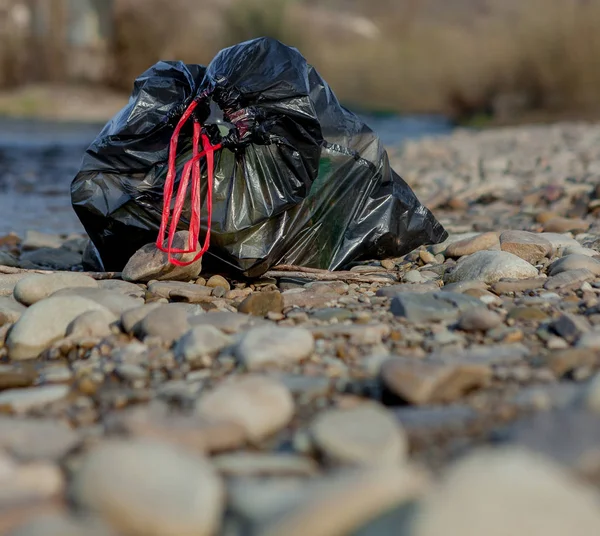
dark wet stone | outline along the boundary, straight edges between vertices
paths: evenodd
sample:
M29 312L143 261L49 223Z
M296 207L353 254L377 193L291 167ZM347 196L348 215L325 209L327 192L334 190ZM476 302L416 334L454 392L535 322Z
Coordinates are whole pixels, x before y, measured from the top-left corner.
M581 335L590 331L591 327L589 323L585 317L567 313L562 315L550 325L550 328L561 337L572 343L576 341Z

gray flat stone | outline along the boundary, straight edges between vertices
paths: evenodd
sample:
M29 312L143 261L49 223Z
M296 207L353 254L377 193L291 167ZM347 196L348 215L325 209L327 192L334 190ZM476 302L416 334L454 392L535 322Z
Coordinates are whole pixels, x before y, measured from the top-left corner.
M474 307L481 307L481 302L476 298L466 295L457 293L441 292L423 294L419 293L406 293L397 295L392 299L391 306L391 310L394 315L404 317L411 322L420 323L455 320L459 316L461 312Z

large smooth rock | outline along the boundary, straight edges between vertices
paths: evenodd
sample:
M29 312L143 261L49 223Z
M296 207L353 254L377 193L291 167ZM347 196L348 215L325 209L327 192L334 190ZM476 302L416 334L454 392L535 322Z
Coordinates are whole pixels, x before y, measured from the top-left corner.
M548 271L550 276L555 276L561 273L573 270L587 270L596 276L600 276L600 261L587 255L573 254L561 258L551 264Z
M208 461L187 451L165 444L137 440L133 441L113 441L103 443L86 455L74 477L70 494L76 504L82 508L99 514L117 529L130 536L211 536L217 533L224 504L224 490L220 479Z
M480 364L468 362L444 362L432 359L422 360L394 357L383 364L381 371L382 378L385 385L390 391L410 404L421 405L442 402L448 403L457 400L467 392L487 385L493 376L490 367L485 364Z
M6 416L0 416L0 448L10 453L13 457L26 462L36 460L59 460L79 443L79 434L60 421L48 419L19 418Z
M230 421L241 425L244 429L248 438L253 441L258 441L276 432L287 425L293 417L294 411L294 404L290 391L281 382L262 376L253 375L233 379L226 382L200 397L196 407L200 415L210 420Z
M67 397L70 391L70 386L60 384L58 385L47 385L36 387L31 387L20 389L10 389L0 392L0 408L7 408L12 412L17 414L39 409L43 408L49 404L62 400Z
M51 297L36 303L28 308L11 330L7 339L7 345L10 358L14 360L34 359L55 341L65 337L67 328L72 321L83 313L96 310L109 312L105 307L94 301L76 296L62 296L58 297Z
M187 281L195 278L200 274L202 263L202 258L188 266L181 267L169 263L167 254L159 250L153 242L144 246L133 255L123 269L122 277L125 281L136 282L147 282L153 280L174 280ZM173 244L174 249L188 249L189 231L177 231ZM187 254L174 254L173 258L185 262L190 262L201 248L197 243L196 252Z
M538 276L538 271L531 264L517 256L504 251L480 251L460 261L454 270L446 275L446 282L451 283L468 280L481 280L488 284L492 284L504 278L519 279L533 278Z
M319 414L310 426L310 431L316 445L330 463L337 464L364 465L397 465L405 461L408 449L407 439L400 425L391 412L375 404L364 404L351 409L331 409Z
M32 274L18 281L14 289L14 297L20 302L25 305L31 305L49 296L62 289L77 287L82 287L97 288L98 284L95 280L86 275L72 272L65 272L61 273L55 273L46 275L42 274Z
M445 251L445 257L461 257L466 255L470 255L479 251L488 250L496 250L500 249L500 242L497 233L493 232L488 232L454 242L448 245Z
M94 301L108 309L116 315L120 315L127 310L144 305L144 298L136 298L117 291L108 290L100 288L91 288L64 288L52 294L52 297L59 296L75 296L85 298Z
M221 350L231 344L232 339L215 327L210 325L200 325L194 327L185 333L177 342L174 349L175 355L189 362L193 362L207 358L213 357Z
M545 238L539 234L525 231L505 231L500 236L501 250L514 254L530 263L536 263L546 257L551 255L553 251L552 244Z
M0 326L9 323L16 323L18 320L26 310L26 307L11 297L5 296L0 296Z
M598 496L594 489L577 480L559 466L536 455L519 449L509 449L496 452L482 452L473 454L453 467L446 476L444 482L424 501L414 527L414 536L445 536L450 534L464 536L504 536L513 535L542 536L587 536L600 533L600 509L598 505Z
M265 365L276 364L283 366L295 363L309 357L314 349L314 340L312 335L308 330L301 328L289 328L270 326L251 328L242 338L234 350L234 354L241 363L251 370L260 368Z
M189 312L182 304L166 304L152 310L139 322L139 333L141 337L153 336L158 337L168 344L171 344L182 336L191 328L188 320Z
M342 472L327 478L318 479L290 494L281 493L276 489L269 493L269 483L259 483L247 490L244 497L234 497L235 503L245 502L246 512L252 516L252 510L262 509L257 516L260 520L256 534L262 536L327 536L352 534L366 523L395 508L419 499L427 487L427 481L422 474L409 467L387 467L385 468L368 468ZM396 534L404 534L401 530Z

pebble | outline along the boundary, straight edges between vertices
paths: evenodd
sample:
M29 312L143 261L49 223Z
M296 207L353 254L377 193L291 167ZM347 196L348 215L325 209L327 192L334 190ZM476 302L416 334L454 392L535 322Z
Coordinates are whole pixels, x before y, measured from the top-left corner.
M493 292L499 295L503 294L523 292L531 290L535 290L543 287L547 280L547 278L542 278L528 279L511 281L507 280L502 280L493 284L491 288Z
M273 364L283 365L294 364L307 358L314 352L314 339L310 331L297 327L293 328L265 326L253 328L246 332L233 350L234 355L247 369L252 370Z
M464 536L501 536L525 533L529 536L587 536L600 532L600 512L597 495L592 487L578 481L559 466L535 454L518 449L506 449L495 452L485 451L473 454L456 464L445 477L444 481L425 500L414 525L414 536L440 536L448 533L450 526L453 534Z
M205 315L193 316L188 319L192 326L207 325L213 326L225 333L229 334L233 334L251 327L267 323L265 320L255 317L238 313L225 311L216 311Z
M32 410L43 408L49 404L62 400L68 396L71 388L67 385L45 385L47 386L30 387L19 389L8 389L0 392L0 408L6 408L17 414L25 413Z
M0 296L0 326L10 323L16 323L25 311L26 307L11 297L6 297Z
M483 364L455 362L457 363L418 360L407 358L393 357L383 364L381 371L381 377L386 387L397 396L410 404L419 405L443 402L451 402L457 400L465 393L487 385L491 378L492 374L489 366Z
M502 317L498 314L486 308L482 307L468 310L462 313L458 321L458 328L464 331L486 331L494 328L502 324Z
M67 336L81 338L89 338L87 337L97 338L108 337L111 333L111 324L117 321L118 316L108 310L100 310L96 311L89 311L75 318L68 326L66 332Z
M164 441L198 452L213 453L239 448L243 446L246 440L246 435L244 429L234 422L209 419L194 414L190 415L172 412L166 404L154 402L147 406L136 406L124 411L112 414L105 420L108 433L125 434L142 439ZM177 399L182 400L189 395L189 399L192 403L197 396L196 390L191 390L189 385L185 384L185 393L180 389L177 393ZM163 388L160 394L164 399L169 390Z
M63 244L65 240L59 236L34 230L27 230L24 238L21 244L22 251L29 251L44 248L60 248Z
M445 280L450 283L467 280L480 280L488 284L493 284L505 278L523 279L534 278L538 276L538 272L532 265L513 254L503 251L479 251L459 262L455 269L447 275Z
M120 292L97 288L65 288L53 293L52 297L79 297L94 301L119 316L124 312L130 309L140 306L144 304L143 298L135 298L129 295L124 294Z
M593 257L597 256L599 254L596 250L579 246L570 246L565 248L563 252L564 256L575 254Z
M210 325L200 325L192 328L183 335L177 342L174 349L175 355L188 362L199 362L207 358L213 357L224 348L231 344L232 339L215 327Z
M576 341L581 335L591 330L591 326L585 317L567 313L563 314L557 319L550 324L550 328L559 336L572 343Z
M213 288L219 287L223 288L227 291L231 290L230 284L225 278L220 275L215 275L210 277L206 283L206 286Z
M284 305L284 300L281 293L278 291L264 291L262 292L255 292L246 297L240 304L238 307L238 313L248 314L261 317L265 317L269 313L281 313Z
M519 307L514 307L509 310L507 317L509 319L521 321L534 321L538 322L548 320L549 316L547 312L542 309L538 307L530 306L517 306Z
M16 459L23 462L46 460L56 461L60 459L80 443L80 435L61 421L49 419L41 419L0 416L0 449L7 452Z
M15 464L0 453L0 505L4 506L3 510L10 510L24 504L40 503L45 500L52 499L57 500L65 488L64 478L59 468L54 464L43 462L33 462L26 464Z
M563 271L556 275L548 278L544 285L544 289L551 290L563 289L575 286L579 286L584 282L591 281L595 278L594 274L590 271L586 269L577 269L573 270Z
M586 231L590 226L590 224L580 219L574 219L559 217L551 219L544 224L544 232L561 233L581 231Z
M156 303L149 303L141 306L129 309L121 314L120 321L121 326L125 333L134 334L139 332L141 321L152 311L164 304Z
M28 387L34 384L38 377L38 373L33 367L25 366L21 366L21 364L16 364L4 365L0 364L0 391L5 389L21 387Z
M392 298L398 294L407 293L427 293L439 291L439 286L435 283L429 283L411 284L406 283L398 285L385 286L377 290L376 296L381 297L388 297Z
M159 250L154 243L150 243L138 250L130 259L123 270L122 277L125 281L134 282L148 282L152 280L168 280L189 281L197 278L201 271L202 263L201 258L187 266L177 266L169 263L167 254ZM172 245L176 249L188 249L189 231L177 231ZM176 254L172 257L183 262L190 262L200 250L200 245L198 244L195 252L186 254Z
M185 334L191 327L188 320L188 313L186 309L177 304L165 304L148 312L139 323L139 332L141 337L157 337L167 344L171 344Z
M32 274L19 280L15 286L14 291L14 298L25 305L31 305L53 294L57 291L67 288L80 287L98 288L98 284L95 280L88 276L76 273L63 272L46 275L38 274Z
M144 298L145 294L145 289L140 285L117 279L98 280L97 283L99 288L110 291L117 292L136 298Z
M247 499L256 508L262 502L263 517L256 532L262 536L326 536L352 534L366 523L398 506L408 503L412 503L424 493L427 485L427 480L423 473L408 467L397 468L387 467L344 471L323 479L317 479L291 494L283 494L276 489L269 493L268 485L261 483L262 491L254 487L246 491L246 495L253 495ZM271 515L263 514L266 509Z
M559 259L550 265L548 272L550 276L555 276L561 273L573 270L587 270L596 276L600 276L600 261L585 255L572 254L574 255L568 255Z
M217 533L224 507L224 486L209 462L203 458L188 451L160 443L140 440L122 441L114 440L101 443L85 456L74 476L70 492L74 502L81 508L99 514L118 530L130 536L209 536Z
M505 443L527 449L554 461L565 467L569 467L581 475L596 476L600 470L599 448L600 440L600 429L597 425L598 416L588 411L582 411L579 407L574 408L572 403L571 407L548 410L524 417L510 426L505 437ZM588 403L587 409L592 409Z
M506 251L515 255L533 264L537 263L542 259L551 255L553 250L551 243L546 239L538 234L525 231L505 231L500 236L500 242L502 251Z
M216 469L226 477L251 477L268 476L283 477L287 476L306 477L315 476L318 472L318 466L312 459L292 454L279 453L245 452L237 452L218 455L211 460Z
M363 404L351 409L333 409L325 411L319 414L310 426L310 431L317 448L321 451L328 462L334 465L398 465L406 461L408 449L407 439L400 425L390 412L384 408L373 404Z
M586 408L593 412L597 415L600 415L600 374L596 374L591 380L587 386L585 394L585 400L584 404Z
M64 337L69 324L80 315L86 312L98 310L110 314L108 310L98 303L88 299L76 296L49 297L36 303L28 308L11 330L7 339L7 345L10 359L17 360L34 359L54 342Z
M497 232L490 232L477 235L473 237L458 241L451 244L447 247L444 253L446 257L456 258L461 257L485 250L500 250L500 243Z
M406 273L405 273L403 277L403 281L406 283L421 283L423 282L423 278L420 272L416 270L411 270Z
M338 293L332 290L314 288L312 289L295 289L283 292L281 295L283 299L283 304L284 308L292 307L309 308L322 308L328 306L332 303L337 301L340 297Z
M550 242L552 246L554 251L570 247L580 247L579 242L570 236L564 234L556 233L544 232L539 235Z
M396 295L392 300L390 310L396 316L400 316L405 318L411 322L420 323L450 320L454 320L459 316L461 312L475 307L480 309L481 305L479 299L458 293L440 292L422 294L420 293L404 293Z
M215 419L234 422L243 427L246 433L246 437L251 441L259 441L275 433L287 425L293 417L294 411L294 403L290 392L280 381L263 376L250 375L239 378L233 378L218 386L200 397L196 406L198 414L208 419Z
M600 350L600 331L590 331L582 334L576 344L577 348L583 348L596 350Z

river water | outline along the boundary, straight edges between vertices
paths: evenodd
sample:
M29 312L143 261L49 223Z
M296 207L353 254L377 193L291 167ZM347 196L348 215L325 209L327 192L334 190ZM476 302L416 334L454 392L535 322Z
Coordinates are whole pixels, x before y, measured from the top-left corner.
M77 173L85 149L101 129L103 125L54 123L0 119L0 236L12 231L22 236L26 230L35 230L55 234L79 233L84 231L70 205L70 184ZM403 117L363 117L368 125L376 131L387 146L396 146L408 139L415 139L423 136L449 133L453 127L446 119L435 116Z

